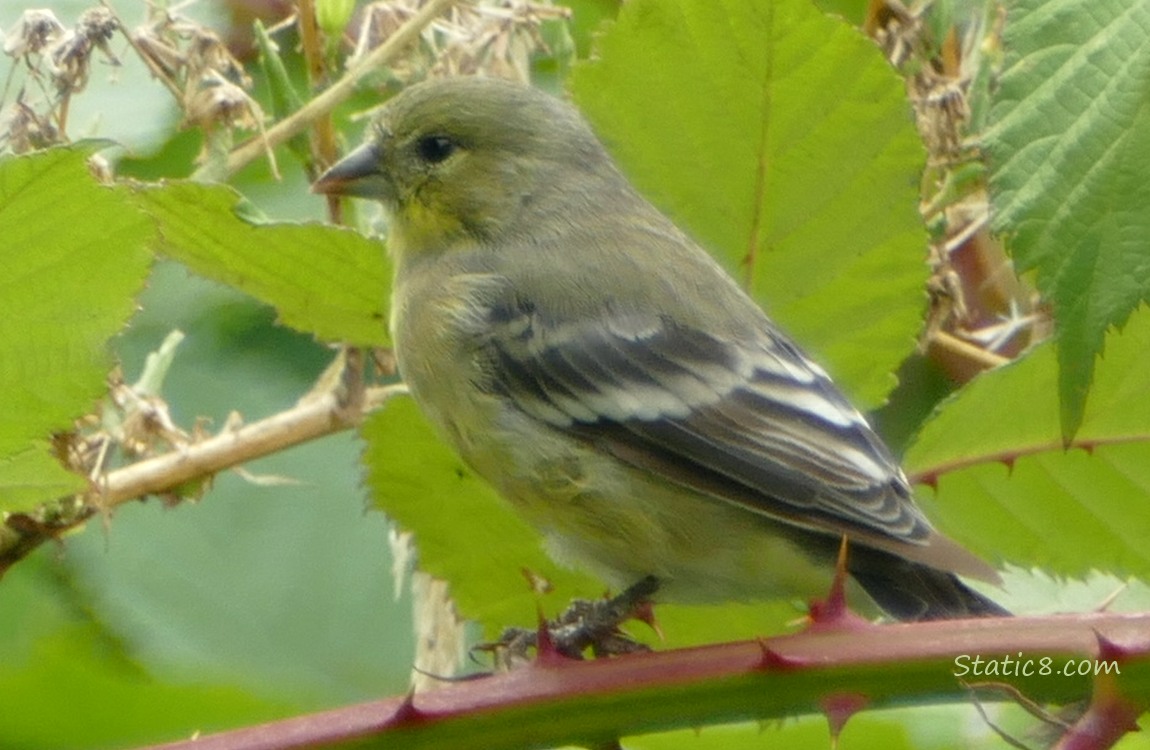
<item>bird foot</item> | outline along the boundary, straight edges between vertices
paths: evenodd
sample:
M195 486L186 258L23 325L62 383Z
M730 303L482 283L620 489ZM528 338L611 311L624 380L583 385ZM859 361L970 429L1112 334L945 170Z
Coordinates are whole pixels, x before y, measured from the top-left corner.
M531 661L528 652L535 648L537 660L545 662L555 656L583 660L588 649L597 658L649 651L649 647L634 640L621 629L626 620L639 619L655 627L650 599L660 586L655 576L648 576L614 597L597 600L575 600L555 619L541 621L538 629L507 628L495 642L477 645L476 650L491 652L498 666L508 669Z

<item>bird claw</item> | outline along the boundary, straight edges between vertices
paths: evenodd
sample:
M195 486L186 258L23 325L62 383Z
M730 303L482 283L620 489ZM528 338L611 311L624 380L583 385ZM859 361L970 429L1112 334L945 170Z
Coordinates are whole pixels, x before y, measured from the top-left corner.
M626 620L637 619L653 624L650 614L650 597L658 590L659 582L654 576L648 576L614 597L597 600L576 599L554 620L542 620L538 629L507 627L496 641L477 645L473 650L492 652L496 666L506 669L532 662L528 652L534 648L537 660L544 661L555 655L581 661L588 649L595 658L600 658L649 651L649 647L632 639L620 628Z

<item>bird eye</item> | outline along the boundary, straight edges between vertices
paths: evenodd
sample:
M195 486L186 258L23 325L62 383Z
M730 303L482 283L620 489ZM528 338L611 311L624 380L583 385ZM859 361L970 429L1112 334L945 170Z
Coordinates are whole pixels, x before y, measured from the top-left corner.
M457 149L457 143L445 136L435 135L422 137L417 143L417 149L420 156L424 161L434 164L442 162L448 158Z

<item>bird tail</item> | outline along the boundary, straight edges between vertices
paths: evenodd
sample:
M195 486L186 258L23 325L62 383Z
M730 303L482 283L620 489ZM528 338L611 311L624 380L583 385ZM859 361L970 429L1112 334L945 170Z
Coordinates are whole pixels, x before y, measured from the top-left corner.
M953 574L903 559L879 550L853 547L848 558L848 569L851 574L878 605L890 615L902 621L913 621L995 616L1010 616L1009 612L993 601L968 587Z

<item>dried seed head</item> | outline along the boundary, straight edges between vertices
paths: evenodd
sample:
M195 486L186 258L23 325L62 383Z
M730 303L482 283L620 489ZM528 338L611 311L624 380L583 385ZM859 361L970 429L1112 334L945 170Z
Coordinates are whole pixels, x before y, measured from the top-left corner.
M215 71L210 71L201 76L197 86L189 91L185 104L187 122L206 128L222 125L230 127L236 126L255 129L262 118L262 111L257 104L242 88L231 82Z
M65 28L50 10L42 9L40 10L25 10L17 24L5 36L3 50L6 55L17 58L39 53L65 32Z
M43 117L24 101L21 95L0 120L0 143L6 143L11 153L20 154L45 148L60 142L60 133L48 117Z
M530 60L537 55L551 53L539 30L545 21L566 21L571 15L569 9L526 0L490 0L486 2L455 5L445 18L438 19L424 29L418 51L393 64L390 72L401 81L410 82L432 75L439 76L481 73L492 76L528 81ZM414 15L422 3L418 0L387 0L367 5L360 17L355 49L347 62L353 67L358 60L383 43Z

